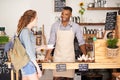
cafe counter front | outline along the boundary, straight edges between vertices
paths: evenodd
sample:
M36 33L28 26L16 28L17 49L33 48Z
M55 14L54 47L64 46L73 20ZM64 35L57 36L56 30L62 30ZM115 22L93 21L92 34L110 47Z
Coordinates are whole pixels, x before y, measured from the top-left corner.
M113 69L120 68L120 49L118 55L114 57L108 57L107 54L106 47L107 49L106 44L106 40L102 39L96 39L98 40L94 41L94 48L95 58L95 62L90 63L88 62L80 62L78 61L74 63L39 63L42 64L42 69L56 69L56 65L59 64L66 64L66 68L69 69L79 69L79 64L88 64L88 68L91 69ZM120 46L120 39L118 42L118 46Z
M46 62L39 62L39 63L42 67L42 69L56 69L57 71L58 66L62 66L62 68L71 69L80 69L82 66L82 68L87 66L88 69L119 69L120 67L120 59L119 61L120 57L120 49L118 55L115 57L108 57L106 54L106 47L107 49L106 44L106 40L100 39L96 39L98 40L94 41L94 46L95 60L94 62L82 62L78 61L73 63L74 62L60 63ZM13 78L14 74L12 69L11 72L11 80L14 80L14 76ZM120 46L120 39L118 42L118 46ZM18 76L18 74L15 75ZM18 80L17 78L16 80Z

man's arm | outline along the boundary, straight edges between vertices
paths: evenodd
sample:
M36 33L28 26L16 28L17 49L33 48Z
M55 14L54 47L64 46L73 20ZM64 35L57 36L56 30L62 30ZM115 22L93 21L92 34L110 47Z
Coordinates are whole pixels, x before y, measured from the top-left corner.
M80 44L80 48L82 52L82 53L86 55L87 54L86 49L86 48L85 44L81 45Z
M79 25L77 23L76 28L75 34L77 35L75 35L77 38L80 48L82 52L82 53L86 55L87 54L86 50L85 41L83 37L83 34Z
M52 60L52 58L51 53L53 49L48 49L50 50L47 50L45 57L45 61Z
M56 39L56 30L55 25L57 24L53 24L51 28L50 37L48 43L48 44L55 45ZM45 60L47 60L47 61L52 59L51 53L53 49L48 49L45 56Z

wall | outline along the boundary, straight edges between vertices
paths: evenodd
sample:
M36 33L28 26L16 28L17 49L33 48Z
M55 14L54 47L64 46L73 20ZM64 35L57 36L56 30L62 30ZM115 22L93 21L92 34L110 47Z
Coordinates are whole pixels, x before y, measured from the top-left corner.
M37 11L38 15L38 27L41 27L44 23L45 29L45 34L47 38L48 41L50 30L52 23L54 23L56 19L55 18L56 16L60 16L60 13L58 12L54 12L54 0L28 0L30 1L26 0L0 0L0 26L4 26L6 27L6 31L9 36L11 36L15 33L17 26L18 21L20 17L23 13L25 11L28 9L33 9ZM105 20L105 16L107 11L85 11L85 15L84 15L86 23L87 22L103 22ZM73 9L73 16L80 16L78 12L78 11L80 7L79 8L79 3L82 1L84 1L86 5L85 4L85 8L89 2L93 2L93 0L66 0L66 5L71 6ZM120 2L120 0L107 0L107 6L116 6L116 3ZM95 26L94 28L96 28Z
M12 1L8 0L1 0L0 3L0 26L5 26L6 30L6 33L10 35L13 35L15 33L17 24L18 22L19 17L23 14L23 10L24 12L25 10L30 8L30 2L29 2L25 0L10 0Z

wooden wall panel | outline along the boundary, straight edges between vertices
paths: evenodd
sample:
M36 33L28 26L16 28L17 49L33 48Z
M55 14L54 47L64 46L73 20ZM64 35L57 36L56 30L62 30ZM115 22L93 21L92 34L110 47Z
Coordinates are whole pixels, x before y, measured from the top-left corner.
M112 57L107 57L106 54L106 40L102 39L99 39L94 42L95 44L94 43L95 47L95 62L98 63L120 63L120 51L119 49L119 53L117 57L114 57L110 58ZM120 50L120 39L118 43L119 48Z

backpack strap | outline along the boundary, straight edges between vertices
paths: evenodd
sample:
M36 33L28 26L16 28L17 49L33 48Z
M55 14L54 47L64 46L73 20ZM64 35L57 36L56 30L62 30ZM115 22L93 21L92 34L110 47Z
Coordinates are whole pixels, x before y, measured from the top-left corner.
M23 29L19 30L21 31L15 33L15 34L18 38L20 34Z

